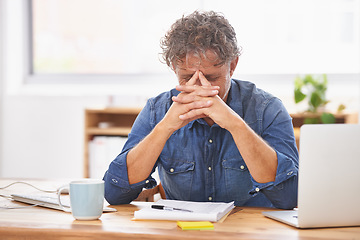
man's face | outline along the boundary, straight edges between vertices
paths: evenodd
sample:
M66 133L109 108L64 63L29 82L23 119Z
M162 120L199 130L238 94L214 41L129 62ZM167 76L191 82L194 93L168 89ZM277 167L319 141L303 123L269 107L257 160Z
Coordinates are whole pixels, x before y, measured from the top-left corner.
M187 81L189 81L196 71L198 70L202 72L207 80L214 86L219 86L219 97L226 102L231 83L231 77L236 67L237 61L238 59L233 60L231 63L226 63L219 66L217 61L210 61L206 59L197 57L196 55L188 55L186 59L182 59L182 62L178 63L174 66L174 71L177 76L180 85L185 85ZM210 52L207 52L208 59L215 59L211 57L211 53L214 57L214 54ZM196 85L201 85L199 78Z

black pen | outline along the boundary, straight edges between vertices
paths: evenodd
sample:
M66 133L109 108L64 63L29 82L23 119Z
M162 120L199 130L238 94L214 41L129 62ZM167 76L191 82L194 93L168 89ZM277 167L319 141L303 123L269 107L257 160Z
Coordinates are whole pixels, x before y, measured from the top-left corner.
M151 205L151 207L155 209L163 210L174 211L172 210L180 211L193 212L192 210L177 208L167 206L161 205Z

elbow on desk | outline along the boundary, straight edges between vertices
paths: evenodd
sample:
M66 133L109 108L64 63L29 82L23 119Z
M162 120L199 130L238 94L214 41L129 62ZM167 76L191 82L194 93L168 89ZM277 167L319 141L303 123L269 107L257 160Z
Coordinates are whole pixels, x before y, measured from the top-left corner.
M297 207L297 200L293 201L292 201L285 204L281 203L283 204L274 204L275 207L279 209L290 210L295 209L293 208Z
M126 199L124 200L125 199L113 198L115 197L105 195L105 200L111 205L115 205L128 204L132 201L130 201Z
M118 189L114 189L114 187L109 187L111 188L106 187L106 183L105 185L105 200L111 205L115 205L128 204L136 198L138 194L124 193L120 190Z
M293 181L294 183L293 187L289 187L285 190L285 194L282 197L278 198L274 197L272 202L275 208L284 209L288 210L297 207L298 201L298 192L297 181L297 177L293 177L293 178L288 181Z
M105 182L105 191L104 195L105 199L109 204L114 205L128 204L132 201L138 196L141 191L141 188L139 188L139 191L133 189L127 188L123 188L120 186L113 184L109 178L108 174L106 173L103 179Z

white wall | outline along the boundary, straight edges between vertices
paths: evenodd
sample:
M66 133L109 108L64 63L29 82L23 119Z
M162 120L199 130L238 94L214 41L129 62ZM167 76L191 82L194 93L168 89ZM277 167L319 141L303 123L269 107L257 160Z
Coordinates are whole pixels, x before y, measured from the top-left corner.
M52 177L61 178L82 177L83 137L83 109L94 104L104 102L104 97L86 97L32 96L12 96L6 95L4 105L4 129L3 134L5 138L3 145L4 150L3 155L3 163L1 168L3 177L39 177L50 178Z

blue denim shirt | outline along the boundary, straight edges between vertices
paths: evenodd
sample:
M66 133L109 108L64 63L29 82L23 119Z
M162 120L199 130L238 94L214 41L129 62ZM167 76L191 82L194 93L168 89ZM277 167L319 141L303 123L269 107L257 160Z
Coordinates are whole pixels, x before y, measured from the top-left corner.
M202 119L195 120L173 133L166 143L154 167L158 167L159 176L167 199L171 199L195 201L219 201L226 202L235 201L235 206L259 206L291 209L297 205L298 155L291 118L279 99L257 88L254 84L244 81L232 80L227 103L258 135L276 150L278 162L276 178L274 182L258 183L252 177L230 133L216 124L210 126ZM162 120L172 103L171 97L180 93L174 89L149 100L135 121L122 152L113 160L104 176L105 184L105 198L111 204L123 204L128 203L135 199L144 187L149 188L156 186L156 181L150 176L144 181L130 185L128 181L126 159L128 152L146 136L150 133L157 123Z

